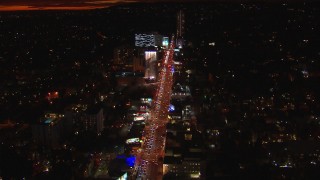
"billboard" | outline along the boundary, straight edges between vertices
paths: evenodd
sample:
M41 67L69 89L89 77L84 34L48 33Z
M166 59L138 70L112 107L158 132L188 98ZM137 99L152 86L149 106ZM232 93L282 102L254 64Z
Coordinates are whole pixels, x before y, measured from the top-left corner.
M157 60L157 52L155 51L145 51L145 58L146 60L155 61Z
M162 46L168 48L169 46L169 38L167 37L163 37L162 44Z
M134 117L134 121L144 121L145 119L145 117L143 116L136 116L138 117Z
M156 77L156 66L157 56L157 52L155 51L145 51L145 63L146 61L145 66L146 64L145 73L145 78L150 79L155 79Z
M126 144L132 144L141 143L141 140L138 138L130 138L132 139L127 139L126 142Z

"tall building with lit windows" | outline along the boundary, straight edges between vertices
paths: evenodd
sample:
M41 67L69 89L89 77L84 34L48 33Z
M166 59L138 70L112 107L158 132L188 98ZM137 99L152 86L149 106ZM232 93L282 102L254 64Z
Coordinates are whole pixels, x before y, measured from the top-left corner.
M138 72L143 72L145 64L144 63L144 55L143 53L144 51L138 48L134 48L129 46L122 46L114 49L114 61L115 69L116 67L119 71Z
M99 106L89 106L85 104L73 104L75 105L70 105L66 110L66 118L73 123L73 130L75 134L77 134L83 132L87 132L89 131L98 134L102 132L104 128L104 120L105 118L103 110L104 109Z
M182 10L178 10L180 11L177 13L177 37L183 37L184 33L184 29L185 17L184 12Z
M131 64L132 66L132 58L134 54L134 49L130 47L126 46L120 46L122 47L118 47L114 49L114 64L121 65Z
M176 36L176 43L177 47L182 48L184 44L184 38L183 40L185 28L185 15L183 11L181 9L177 14L177 28L176 26L177 31Z
M91 131L97 133L98 135L102 131L104 127L103 122L104 124L104 116L103 109L99 107L90 107L92 108L88 108L86 112L80 118L80 120L83 130L87 131Z

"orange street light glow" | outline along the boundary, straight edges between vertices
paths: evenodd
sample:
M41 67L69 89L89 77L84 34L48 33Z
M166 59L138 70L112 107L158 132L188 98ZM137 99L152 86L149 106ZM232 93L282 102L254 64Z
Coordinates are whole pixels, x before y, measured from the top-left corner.
M80 0L74 1L60 0L44 0L40 2L39 2L32 0L26 1L22 0L18 0L16 1L4 1L0 2L0 11L19 11L40 10L89 10L93 9L106 8L115 5L119 4L128 3L139 2L135 0Z
M90 10L92 9L105 8L101 6L65 6L59 7L55 6L41 7L27 6L23 5L19 5L17 6L14 5L10 6L0 6L0 11L21 11L38 10Z

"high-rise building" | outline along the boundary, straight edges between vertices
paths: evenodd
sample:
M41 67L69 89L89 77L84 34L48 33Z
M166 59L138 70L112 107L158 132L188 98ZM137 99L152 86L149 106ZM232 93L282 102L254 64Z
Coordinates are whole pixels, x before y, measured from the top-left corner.
M83 117L83 126L85 129L86 130L91 130L97 133L98 134L102 131L104 126L103 125L104 118L103 113L103 109L101 108L91 108L93 109L88 109L87 113Z
M103 130L104 126L104 118L103 109L98 107L90 107L92 108L88 108L86 112L80 117L80 120L81 128L86 131L90 131L94 132L98 134Z
M120 71L137 72L143 72L144 70L144 57L143 50L136 48L126 46L122 46L114 49L114 65L116 65Z
M185 16L183 11L181 9L177 14L177 26L176 43L177 47L182 48L184 44L184 38L183 40L185 28Z
M185 18L184 13L181 9L177 14L177 37L183 37L184 35L184 28Z
M90 131L95 133L98 134L103 130L104 126L104 115L103 110L101 107L97 106L92 106L88 107L88 105L84 104L74 104L76 105L72 105L66 109L66 118L73 123L75 133Z
M130 47L122 46L121 47L115 48L114 51L114 64L119 65L132 64L132 58L134 53L134 49Z

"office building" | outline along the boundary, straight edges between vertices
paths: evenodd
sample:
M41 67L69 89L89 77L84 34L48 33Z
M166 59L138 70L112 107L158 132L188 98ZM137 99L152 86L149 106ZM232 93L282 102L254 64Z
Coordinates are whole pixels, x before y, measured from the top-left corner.
M135 46L138 47L161 47L162 45L163 40L163 36L156 33L151 33L153 34L135 34Z
M177 14L177 26L176 30L177 28L176 39L176 45L178 48L182 48L184 44L184 40L183 37L184 39L185 25L185 16L183 11L181 9Z

